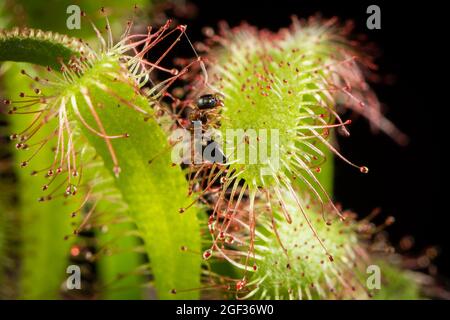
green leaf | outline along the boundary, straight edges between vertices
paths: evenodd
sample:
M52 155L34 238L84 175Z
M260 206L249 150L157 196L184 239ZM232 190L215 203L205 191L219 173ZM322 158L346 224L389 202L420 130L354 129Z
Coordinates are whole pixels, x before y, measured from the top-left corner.
M136 92L133 84L115 80L106 76L110 72L119 72L123 70L118 62L118 57L103 57L89 70L73 84L60 93L60 97L70 101L71 97L75 96L81 114L88 123L95 124L95 120L90 112L81 89L86 88L94 106L99 106L98 113L106 132L117 133L128 133L130 137L126 139L116 139L111 142L115 150L122 172L115 182L130 210L130 213L142 235L150 259L156 287L159 299L179 298L192 299L198 298L198 291L179 292L183 289L191 289L199 287L201 256L190 252L200 252L200 233L196 210L193 208L181 215L178 210L193 201L187 197L188 184L180 167L171 165L169 147L165 134L153 117L145 121L142 116L122 102L127 101L144 109L148 109L148 100ZM108 148L103 138L94 134L80 124L83 133L102 158L110 172L114 172L114 165ZM45 61L37 61L33 56L34 48L50 44L44 40L33 46L30 52L21 53L20 58L43 65L52 62L51 53L55 62L61 51L53 50L51 46L47 46ZM11 48L18 43L18 37L4 32L1 38L3 48ZM15 56L1 52L0 60L8 59L15 60ZM103 84L112 91L105 92L94 84L98 82ZM169 292L176 288L180 294L174 295ZM190 251L181 251L182 246L188 247ZM150 158L155 160L149 164Z
M100 204L100 210L106 213L102 215L109 223L99 221L102 225L106 226L106 230L101 229L96 235L99 250L102 250L97 261L97 268L102 288L101 293L101 298L109 300L139 300L143 298L143 287L144 279L142 267L144 262L143 255L139 252L143 242L135 235L136 227L133 222L125 221L114 222L118 219L122 219L122 213L115 209L113 204L108 204L104 202Z
M45 32L40 30L26 29L14 29L10 31L0 30L0 61L5 61L26 62L44 66L49 66L55 69L59 69L61 65L60 61L66 62L73 56L79 55L84 46L79 40L69 38L69 37L50 32Z
M81 79L81 86L88 88L93 105L104 104L100 115L106 132L126 133L130 136L125 139L116 139L111 142L116 152L121 171L116 183L130 209L130 212L142 234L150 259L156 287L160 298L195 298L197 293L193 292L174 295L170 294L171 289L189 289L198 287L199 281L200 256L181 251L181 247L185 246L195 252L200 252L200 232L195 210L190 210L181 215L178 210L188 205L191 200L187 196L188 184L180 168L171 164L170 151L165 134L152 117L144 122L144 117L93 84L97 81L106 84L122 99L143 109L148 108L148 102L144 97L137 95L130 85L119 81L114 82L103 76L105 71L120 70L113 60L104 61L104 65L98 64L98 69L93 69ZM114 166L106 144L102 138L89 132L87 128L83 127L86 136L105 162L107 168L113 173ZM70 93L75 95L81 113L89 124L94 124L95 120L89 111L83 95L78 89ZM112 66L110 70L104 68L108 65Z
M16 238L21 241L20 254L21 265L19 296L24 299L57 299L63 282L66 276L65 271L69 263L69 251L73 238L69 240L63 239L72 232L70 212L76 208L76 203L66 203L62 198L44 202L37 202L42 195L41 186L49 182L42 176L33 176L29 173L33 170L27 167L25 168L16 168L15 173L17 177L15 188L18 198L18 211L20 215L20 230L15 230ZM5 90L11 97L18 97L21 91L31 94L33 93L29 86L30 82L20 74L20 69L27 66L22 64L9 65L9 67L3 76ZM44 168L53 160L54 154L49 149L48 152L41 152L33 160L33 166L39 169ZM29 125L29 118L9 116L10 129L17 133ZM14 148L14 156L17 162L23 161L30 154ZM52 131L47 127L38 133L39 137L44 137Z

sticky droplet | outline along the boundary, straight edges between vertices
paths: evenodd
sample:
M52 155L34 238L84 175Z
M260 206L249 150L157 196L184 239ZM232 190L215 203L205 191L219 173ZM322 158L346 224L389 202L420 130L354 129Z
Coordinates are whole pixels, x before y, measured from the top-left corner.
M80 248L77 246L73 246L70 250L71 255L75 257L79 255L80 253Z
M244 279L239 281L236 284L236 290L240 291L241 290L246 286L246 280Z
M360 168L360 172L366 174L369 172L369 168L365 166L361 166Z

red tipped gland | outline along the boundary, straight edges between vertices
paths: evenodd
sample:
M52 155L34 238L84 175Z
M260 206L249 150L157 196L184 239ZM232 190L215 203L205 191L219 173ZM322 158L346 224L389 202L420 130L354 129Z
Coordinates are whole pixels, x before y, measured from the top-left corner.
M203 256L202 254L204 260L208 260L212 255L212 250L210 249L206 250L205 250L203 254Z
M243 289L246 285L246 280L244 279L239 281L236 284L236 290L239 291Z
M361 166L360 168L360 172L366 174L369 172L369 168L365 166Z

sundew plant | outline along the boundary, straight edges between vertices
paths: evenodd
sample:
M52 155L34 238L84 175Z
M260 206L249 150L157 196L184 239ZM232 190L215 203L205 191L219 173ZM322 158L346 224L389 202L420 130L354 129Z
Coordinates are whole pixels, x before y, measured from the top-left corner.
M378 212L363 217L334 201L334 160L354 168L354 175L372 174L367 165L340 151L336 136L349 137L355 113L400 145L409 139L381 113L381 105L369 82L377 67L362 42L357 41L350 25L335 18L294 19L276 32L244 24L205 29L205 36L197 40L189 35L189 26L158 14L161 6L141 1L133 7L114 0L103 7L81 0L74 6L61 0L55 7L65 19L50 22L35 3L5 1L0 23L1 104L0 221L0 297L7 299L333 299L422 299L420 276L402 266L403 257L394 250L382 231L395 221L391 216L372 222Z

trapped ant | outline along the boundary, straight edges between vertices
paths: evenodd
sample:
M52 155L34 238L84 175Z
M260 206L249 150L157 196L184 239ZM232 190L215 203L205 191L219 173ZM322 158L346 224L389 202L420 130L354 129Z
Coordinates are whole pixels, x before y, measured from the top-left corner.
M188 108L185 109L182 118L177 119L178 125L185 129L190 131L191 137L191 143L193 143L199 138L198 134L201 134L201 150L195 150L200 154L202 159L212 163L214 162L223 163L226 161L226 157L218 144L211 135L207 133L209 128L214 127L215 123L219 121L218 108L224 105L220 94L206 94L197 98L194 103L190 104ZM204 152L207 147L208 152Z
M198 109L202 110L215 108L219 106L223 106L223 102L221 99L221 95L217 94L207 94L199 97L196 102Z
M187 109L186 114L186 118L179 121L182 127L186 129L193 129L193 121L201 121L202 124L209 124L209 115L213 115L217 112L217 108L223 106L223 102L221 94L206 94L201 96L195 101L195 105L191 105L191 107Z
M218 107L223 106L223 102L219 94L207 94L199 97L196 101L196 107L189 115L189 120L194 121L200 121L203 123L207 123L209 119L208 120L208 115L216 112Z

